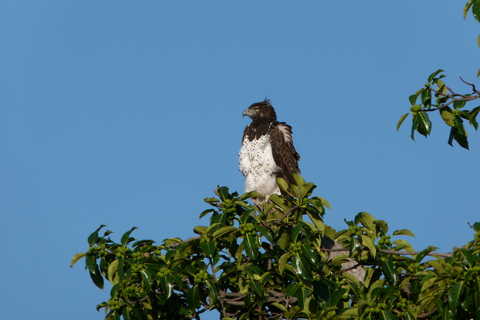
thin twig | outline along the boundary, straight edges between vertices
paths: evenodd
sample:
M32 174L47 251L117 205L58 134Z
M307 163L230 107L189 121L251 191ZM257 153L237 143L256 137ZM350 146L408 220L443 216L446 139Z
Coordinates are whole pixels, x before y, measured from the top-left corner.
M290 209L280 218L275 222L278 223L279 223L294 210L300 207L298 205Z
M476 90L475 85L473 83L469 83L465 81L462 77L459 77L461 81L468 85L472 86L472 89L474 93L480 94L480 92Z

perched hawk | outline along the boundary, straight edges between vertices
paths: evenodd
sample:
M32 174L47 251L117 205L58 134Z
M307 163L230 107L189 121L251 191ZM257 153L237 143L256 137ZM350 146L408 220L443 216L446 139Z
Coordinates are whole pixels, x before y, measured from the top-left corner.
M262 199L253 202L263 203L271 195L280 192L276 182L276 177L281 177L289 183L293 182L292 173L300 174L301 172L298 166L300 156L295 150L292 139L292 128L284 122L278 122L275 111L267 98L263 101L252 104L248 109L243 112L243 116L249 116L253 121L245 128L242 141L242 146L239 155L239 162L240 170L245 177L245 192L256 191L262 194Z

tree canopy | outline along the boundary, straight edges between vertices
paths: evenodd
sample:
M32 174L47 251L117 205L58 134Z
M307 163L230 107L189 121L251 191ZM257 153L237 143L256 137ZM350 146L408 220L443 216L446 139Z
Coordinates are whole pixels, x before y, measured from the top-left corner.
M448 254L436 253L433 246L417 252L403 237L414 235L407 229L390 231L387 223L361 211L350 221L345 220L346 229L336 231L322 221L329 204L325 199L312 195L316 186L295 175L295 184L287 185L283 179L277 179L283 194L270 196L271 202L260 208L246 202L257 193L242 194L230 193L227 187L219 187L216 191L217 197L204 199L211 207L199 215L210 219L208 225L195 227L196 237L185 240L175 238L163 240L158 246L151 240L137 240L132 237L133 228L124 234L118 243L110 238L111 230L100 235L102 225L88 237L89 251L73 256L72 265L83 257L92 280L98 288L103 288L105 279L113 285L108 300L99 304L96 309L105 309L106 319L190 319L199 319L206 310L218 310L221 319L455 319L480 318L480 222L472 226L472 241ZM364 272L356 274L350 271L360 267ZM330 238L341 246L332 248Z

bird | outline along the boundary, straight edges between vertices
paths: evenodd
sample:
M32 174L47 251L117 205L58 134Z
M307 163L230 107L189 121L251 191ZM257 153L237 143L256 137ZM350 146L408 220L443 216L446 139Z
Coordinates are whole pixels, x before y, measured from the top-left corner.
M251 200L257 205L267 202L270 195L281 193L276 181L277 177L283 178L289 184L294 182L292 174L301 174L298 164L300 157L294 146L292 136L292 127L284 122L277 121L276 113L269 99L265 98L264 101L253 103L243 112L243 116L249 116L252 121L245 128L243 135L241 148L239 152L239 164L240 170L245 177L245 192L257 191L262 196Z

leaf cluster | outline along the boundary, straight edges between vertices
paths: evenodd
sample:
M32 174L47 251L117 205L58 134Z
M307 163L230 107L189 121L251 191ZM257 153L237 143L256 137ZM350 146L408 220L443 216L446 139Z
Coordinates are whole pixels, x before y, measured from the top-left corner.
M412 115L411 138L414 140L415 131L426 137L431 133L432 127L432 123L429 117L428 113L434 111L439 111L441 117L447 126L451 127L448 142L453 147L452 143L454 139L462 148L469 149L467 132L464 126L464 120L467 120L469 124L477 130L478 128L477 116L480 110L480 105L470 110L464 108L467 102L480 98L480 93L473 84L465 83L472 86L472 93L466 94L459 94L447 87L442 79L446 77L443 70L439 69L430 75L426 84L415 93L408 98L411 105L409 112L401 116L397 125L397 131L404 121L410 114Z
M209 219L208 225L195 227L196 236L186 240L177 238L165 239L158 246L153 240L137 240L130 236L135 227L125 233L118 243L110 238L111 230L100 235L103 224L88 237L88 251L74 255L71 265L83 258L94 285L103 289L105 279L111 283L110 298L96 307L105 310L105 319L199 319L206 310L218 310L221 319L451 319L480 318L480 222L472 226L475 230L474 240L450 254L436 254L433 246L417 253L402 237L414 235L405 229L389 233L388 224L365 212L359 213L350 221L345 220L347 229L337 231L324 223L325 209L331 207L325 199L311 195L316 186L295 175L295 183L289 185L282 179L277 180L283 194L270 196L270 201L260 208L250 204L247 200L259 195L253 192L240 195L220 186L216 191L217 197L204 199L211 207L199 215ZM364 277L355 276L347 265L349 261L364 270ZM340 249L325 244L334 239Z

